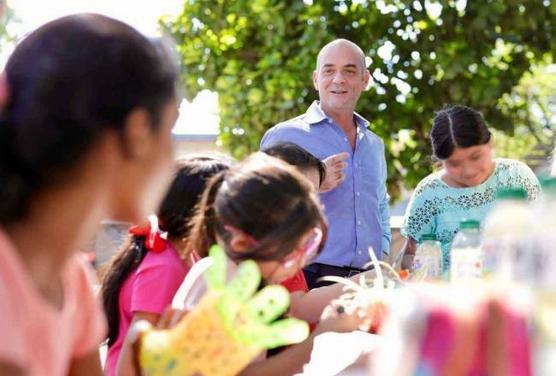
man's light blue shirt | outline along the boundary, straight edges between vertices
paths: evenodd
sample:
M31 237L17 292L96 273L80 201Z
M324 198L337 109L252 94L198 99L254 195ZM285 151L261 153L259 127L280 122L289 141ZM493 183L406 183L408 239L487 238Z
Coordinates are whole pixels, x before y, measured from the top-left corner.
M344 182L333 190L320 195L329 225L327 244L315 262L342 267L347 266L361 268L370 261L368 250L371 246L379 259L389 252L391 238L389 209L388 205L389 199L386 189L387 172L384 151L384 145L381 139L367 128L368 122L355 112L354 117L357 128L355 148L352 148L343 130L321 110L319 102L314 101L305 114L278 124L267 131L261 141L261 150L282 142L293 142L311 153L321 160L338 153L348 152L347 166L344 170L345 178Z

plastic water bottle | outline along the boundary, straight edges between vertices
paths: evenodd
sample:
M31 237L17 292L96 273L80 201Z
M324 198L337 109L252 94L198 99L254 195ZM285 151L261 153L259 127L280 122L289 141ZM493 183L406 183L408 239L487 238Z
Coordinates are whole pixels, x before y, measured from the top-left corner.
M556 292L556 182L556 178L541 179L542 193L539 199L533 204L530 225L531 233L530 240L531 244L530 251L530 256L524 260L520 276L523 281L543 290L551 290Z
M527 201L527 192L523 189L503 189L498 192L495 205L485 219L482 234L482 247L484 254L484 276L491 276L495 275L499 278L510 280L515 280L518 274L523 274L519 270L526 258L530 257L531 241L531 209Z
M421 272L425 273L427 279L439 279L442 275L442 255L441 244L437 239L435 234L425 234L421 237L421 241L418 246L413 260L412 271L417 274Z
M533 220L534 231L531 240L532 244L530 256L522 261L520 279L524 283L531 288L535 296L535 306L532 330L533 336L533 374L538 375L556 375L556 328L553 321L556 316L556 189L556 178L541 180L542 190L542 195L533 206Z
M480 222L476 220L465 220L460 223L459 231L454 238L452 243L450 256L451 262L450 272L452 281L481 278L483 271L483 252L481 248L480 227Z

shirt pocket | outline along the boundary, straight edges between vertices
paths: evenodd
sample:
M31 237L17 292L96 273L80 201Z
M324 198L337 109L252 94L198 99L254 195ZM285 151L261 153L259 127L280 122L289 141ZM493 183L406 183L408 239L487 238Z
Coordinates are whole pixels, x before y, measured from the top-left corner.
M383 166L379 155L368 146L356 154L350 164L355 178L356 184L360 186L366 196L368 195L378 202L378 193L380 185L385 183L381 181L381 179Z

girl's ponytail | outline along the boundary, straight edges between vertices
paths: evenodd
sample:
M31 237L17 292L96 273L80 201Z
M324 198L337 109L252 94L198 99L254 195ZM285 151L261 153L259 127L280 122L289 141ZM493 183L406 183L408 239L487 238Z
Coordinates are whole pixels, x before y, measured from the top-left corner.
M191 230L186 253L195 252L201 257L207 256L210 246L216 243L216 238L214 228L216 220L214 204L218 191L224 182L227 175L227 171L223 171L213 177L208 184L197 209L197 213L192 219L189 226Z
M101 296L108 323L108 346L112 346L118 338L120 320L119 305L119 295L122 286L129 274L139 266L147 253L147 249L145 245L146 236L133 236L125 246L123 251L118 253L108 266L102 280Z

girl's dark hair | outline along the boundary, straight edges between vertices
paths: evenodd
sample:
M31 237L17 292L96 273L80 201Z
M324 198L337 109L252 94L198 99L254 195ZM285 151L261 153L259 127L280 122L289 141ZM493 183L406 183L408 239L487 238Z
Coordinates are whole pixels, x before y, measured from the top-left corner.
M216 243L217 237L223 239L227 245L231 241L231 234L224 226L232 226L257 240L258 244L245 251L235 252L226 245L225 250L229 257L237 261L251 259L258 261L279 260L294 250L302 235L317 225L321 227L326 236L326 224L318 198L311 185L293 166L263 153L255 153L231 169L219 174L212 179L203 195L197 215L193 218L188 247L202 256L206 255L210 246ZM325 237L320 247L324 246Z
M491 134L480 112L468 107L460 105L456 105L443 108L443 109L437 112L433 121L433 125L430 136L433 152L433 157L442 160L448 159L452 154L456 147L463 148L487 144L491 138Z
M325 179L326 172L324 163L306 150L294 143L288 142L282 142L284 143L279 143L263 150L263 152L297 167L302 170L311 169L317 169L319 176L319 187Z
M187 239L189 232L188 223L193 215L197 204L210 178L214 175L229 168L231 164L231 160L219 155L205 154L188 157L177 161L175 177L159 209L158 214L160 229L168 233L168 239ZM127 278L139 265L147 254L147 250L144 245L145 241L145 236L132 236L123 248L114 258L106 269L102 285L102 297L109 328L108 337L110 346L117 340L119 332L119 297L121 288ZM185 258L186 254L181 255Z
M44 187L63 183L68 173L82 158L103 133L109 129L122 132L127 115L135 108L145 108L151 116L153 128L158 128L162 107L176 96L178 72L174 57L162 44L149 40L129 26L119 21L97 14L81 14L64 17L43 25L21 41L7 62L5 69L9 98L0 111L0 218L0 224L11 223L25 217L34 196Z

